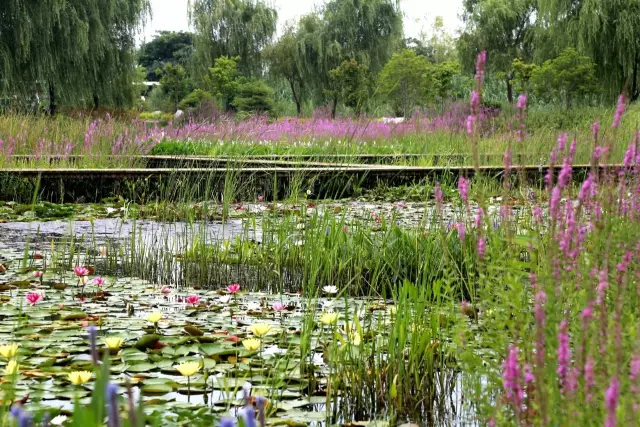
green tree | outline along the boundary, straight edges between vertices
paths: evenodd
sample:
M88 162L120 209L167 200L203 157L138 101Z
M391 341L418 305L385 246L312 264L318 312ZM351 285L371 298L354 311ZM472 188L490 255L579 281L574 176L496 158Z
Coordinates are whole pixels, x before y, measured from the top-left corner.
M535 64L527 63L520 59L521 58L517 58L512 61L514 87L517 93L524 93L529 92L529 84L533 71L537 68Z
M236 96L233 101L233 105L239 112L254 113L272 113L275 105L273 89L267 85L263 80L252 80L244 83L239 86Z
M289 85L296 107L298 116L301 116L301 105L304 89L304 82L302 76L302 72L297 59L297 42L294 28L288 27L275 45L269 49L267 55L270 72L285 79Z
M277 16L276 11L261 0L191 0L190 5L190 13L191 21L195 29L196 65L205 70L220 56L239 57L238 64L239 71L246 75L261 75L263 70L262 51L271 41L275 33Z
M162 89L171 101L174 107L177 108L179 103L188 94L188 83L186 71L181 65L174 65L170 63L167 63L162 71L158 69L155 74L160 75L160 82Z
M327 95L331 93L331 83L329 71L338 67L344 61L352 58L369 69L375 77L402 42L402 16L398 4L393 0L329 0L319 12L301 17L297 34L297 57L305 84L312 87L317 102L325 102Z
M454 61L457 59L457 55L454 37L445 30L443 17L437 15L428 34L421 31L419 39L413 38L405 39L405 47L415 51L417 54L425 56L430 62L435 64Z
M466 70L473 72L476 56L480 50L485 49L488 53L487 70L498 73L504 78L507 89L507 98L509 102L513 102L513 89L512 84L513 76L511 64L514 58L522 58L529 61L532 56L533 42L535 31L535 18L537 7L537 0L463 0L464 9L463 18L466 27L458 39L457 48L461 63Z
M340 99L348 107L353 109L357 117L361 116L362 109L369 97L370 89L370 78L368 70L366 66L359 64L356 60L352 59L348 61L343 61L341 65L329 72L332 88L330 92L333 99L332 108L332 118L335 118L337 105Z
M460 67L458 63L453 61L446 61L433 65L431 75L433 79L433 86L435 94L440 100L442 108L446 101L453 96L454 88L454 80L460 73Z
M627 85L632 98L637 100L640 93L640 77L639 73L640 59L640 0L576 0L570 1L540 0L540 18L547 32L541 36L546 37L537 42L540 51L546 54L546 59L568 47L575 47L582 54L589 56L596 64L596 74L608 95L613 98Z
M220 100L225 111L231 110L233 106L232 103L242 82L241 76L237 69L237 64L240 57L231 57L223 56L216 59L213 67L209 68L207 79L207 84L213 94Z
M540 67L536 67L531 74L531 83L536 94L542 98L549 100L556 99L563 102L567 108L571 107L576 99L584 98L597 92L598 88L594 64L589 57L579 55L575 49L567 48L557 58L547 61Z
M58 101L73 105L91 105L98 107L101 102L115 106L131 105L134 97L133 81L135 74L134 46L137 28L149 10L148 0L110 0L98 1L76 0L47 0L39 1L7 0L0 3L0 68L2 75L0 90L4 95L28 97L37 92L49 92L49 112L55 113Z
M425 105L433 96L433 78L432 67L424 56L418 55L412 50L406 49L399 53L394 54L391 59L385 66L379 75L378 82L381 94L389 99L393 105L395 110L399 112L405 117L409 117L415 107Z
M193 34L185 32L159 31L151 41L142 45L140 49L138 58L139 64L147 69L147 80L152 81L159 81L159 77L154 73L158 68L163 69L166 64L181 65L187 69L194 50Z

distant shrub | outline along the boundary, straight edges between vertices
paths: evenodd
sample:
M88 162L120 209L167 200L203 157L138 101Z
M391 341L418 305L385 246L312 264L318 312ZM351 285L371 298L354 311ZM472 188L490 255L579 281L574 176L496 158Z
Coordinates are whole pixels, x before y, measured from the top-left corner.
M203 103L209 103L214 101L214 97L210 92L200 89L195 89L180 101L178 105L180 109L184 110L191 109L199 108Z
M246 113L266 113L270 114L274 111L275 103L273 89L267 85L263 80L254 80L242 84L239 88L237 96L234 99L232 104L238 111Z

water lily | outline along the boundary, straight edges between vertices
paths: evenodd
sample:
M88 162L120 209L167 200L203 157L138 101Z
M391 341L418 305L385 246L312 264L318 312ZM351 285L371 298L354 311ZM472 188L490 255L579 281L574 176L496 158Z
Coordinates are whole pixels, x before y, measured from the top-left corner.
M227 291L232 294L234 294L238 293L240 289L240 285L236 283L235 283L228 286L227 287Z
M286 308L285 304L284 304L280 302L277 302L272 305L273 310L277 312L281 312L285 310Z
M154 324L156 324L161 320L163 316L161 312L152 312L147 315L146 320Z
M338 292L338 288L335 286L331 286L327 285L322 288L325 293L330 294L337 294Z
M253 334L259 337L261 337L267 334L272 328L272 326L266 323L255 323L250 326L249 329Z
M79 266L76 266L73 271L74 271L74 274L79 277L87 276L89 274L89 270L87 268Z
M1 356L7 359L13 358L16 354L18 349L18 344L16 343L11 343L13 344L8 344L0 346L0 354Z
M19 372L19 365L17 361L15 360L10 360L7 364L4 369L4 375L6 376L10 376L14 375Z
M253 338L251 339L246 339L242 341L243 346L249 351L255 351L259 349L261 345L261 341L258 339Z
M95 277L93 280L93 282L96 286L101 287L103 286L105 282L104 278L100 277Z
M31 306L33 306L37 303L43 299L42 294L35 292L30 292L25 295L26 300L28 301Z
M324 312L320 318L320 322L325 325L332 325L336 324L338 318L338 314L334 312L326 312L325 314Z
M180 373L182 375L186 377L190 377L194 375L199 371L200 367L200 362L191 361L189 362L183 362L179 365L175 366L175 367Z
M162 294L167 295L171 293L171 288L165 285L165 286L162 287L160 291Z
M66 420L67 420L67 416L61 415L59 415L50 420L50 424L55 426L59 426L63 425Z
M106 346L109 350L118 350L121 346L123 339L120 337L108 337L103 339Z
M75 385L81 385L89 381L92 377L92 373L89 371L75 371L68 374L68 378L71 383Z
M189 295L191 296L187 296L185 300L186 302L187 303L194 306L198 304L200 299L201 298L197 295Z
M258 197L258 201L262 201L264 200L264 196L263 195L259 195Z
M39 270L33 272L33 277L36 278L41 278L43 276L44 272Z

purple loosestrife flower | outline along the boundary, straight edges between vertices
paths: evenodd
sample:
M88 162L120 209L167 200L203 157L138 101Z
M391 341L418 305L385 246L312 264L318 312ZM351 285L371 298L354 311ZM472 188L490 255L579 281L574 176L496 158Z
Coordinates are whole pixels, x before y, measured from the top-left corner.
M600 128L600 123L597 119L591 126L591 128L594 138L595 141L599 140L598 139Z
M562 151L565 149L567 140L568 138L568 134L566 133L561 133L558 138L557 143L557 150L561 152Z
M107 387L107 391L108 419L108 427L120 427L121 425L119 405L118 396L118 386L110 382Z
M507 401L513 406L516 413L520 412L523 399L523 389L521 383L521 376L520 367L518 361L518 349L514 344L509 347L508 355L502 365L503 387L505 391Z
M615 113L614 112L614 117L611 128L618 128L622 117L625 111L626 99L626 97L624 93L618 97L618 100Z
M604 304L605 293L609 286L608 277L608 270L604 269L600 271L598 276L599 282L597 286L597 299L596 304L600 305Z
M625 152L624 159L624 164L625 168L629 168L632 166L636 156L636 152L635 143L631 143L628 147L627 151Z
M460 241L463 242L464 242L466 233L466 230L464 222L457 222L455 225L458 235Z
M595 383L595 375L594 370L595 362L592 357L587 357L584 368L584 389L586 397L586 401L589 402L592 398L591 390L592 390Z
M512 164L512 156L511 149L512 148L508 147L504 154L503 161L505 171L505 175L507 175L510 173Z
M478 255L480 259L484 259L486 254L486 243L484 238L483 237L479 237L478 239L477 246Z
M531 383L535 381L535 377L529 364L525 364L524 367L524 380L525 384Z
M567 332L568 324L566 320L563 320L560 325L560 329L557 336L558 340L557 361L558 366L556 371L558 375L562 389L563 394L565 390L565 383L569 370L569 365L571 354L569 344L569 336Z
M558 214L561 195L561 189L557 186L556 185L553 189L549 206L550 211L552 220L555 221L557 218Z
M517 108L522 111L525 109L526 109L527 103L527 94L525 93L523 93L519 95L517 102Z
M630 390L635 393L638 393L640 390L637 383L640 376L640 355L636 354L632 359L630 363L630 370L629 379L631 383Z
M616 427L616 423L617 419L616 412L620 391L620 383L617 377L611 377L610 384L605 393L605 403L607 410L607 417L605 423L605 427Z
M480 228L481 225L483 220L484 214L484 209L481 207L480 207L474 217L474 221L475 225L476 228Z
M579 194L579 199L580 203L584 204L593 193L594 187L594 182L593 175L589 174L588 178L584 181L581 187Z
M460 177L458 181L458 189L462 200L466 203L468 202L468 195L469 183L468 181L465 177L461 176Z
M443 202L443 194L440 186L440 182L436 182L436 184L434 188L434 196L437 203L440 204Z

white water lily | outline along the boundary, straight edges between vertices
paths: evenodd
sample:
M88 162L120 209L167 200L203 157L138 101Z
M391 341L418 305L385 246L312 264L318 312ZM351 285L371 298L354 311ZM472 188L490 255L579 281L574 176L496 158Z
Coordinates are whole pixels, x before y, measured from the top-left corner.
M219 297L219 301L224 304L228 303L231 300L232 296L230 295L227 295Z
M323 291L328 294L337 294L338 292L338 288L335 286L331 285L327 285L322 288Z
M67 420L67 416L61 415L59 415L50 420L50 424L58 426L63 425L63 423Z

